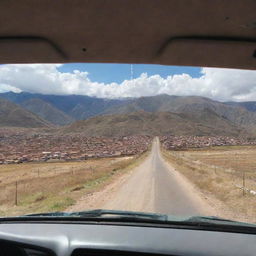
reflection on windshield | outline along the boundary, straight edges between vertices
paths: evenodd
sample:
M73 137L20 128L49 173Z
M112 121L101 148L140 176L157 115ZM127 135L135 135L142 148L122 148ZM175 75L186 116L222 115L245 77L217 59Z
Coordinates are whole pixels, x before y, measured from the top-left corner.
M135 211L140 218L164 218L168 215L178 219L191 220L191 216L209 216L251 223L256 223L256 102L235 101L226 82L232 72L242 84L242 78L255 77L255 72L214 69L195 69L187 74L169 74L170 70L164 68L167 77L162 77L158 74L140 74L134 79L136 68L132 69L132 78L121 83L94 83L81 71L62 73L57 65L42 66L6 65L7 73L15 68L17 77L8 80L9 91L0 93L0 216L18 216L30 214L60 212L66 217L68 212L79 212L85 214L113 214L127 217L129 211ZM25 88L22 78L29 69L33 78L45 77L39 81L44 82L47 89L44 94L42 87L32 89L32 85ZM211 81L217 81L227 88L221 99L219 86L214 87ZM59 86L57 91L49 88L50 82ZM199 72L200 78L191 77L193 72ZM103 211L87 211L96 209L107 209ZM97 90L100 96L94 97Z

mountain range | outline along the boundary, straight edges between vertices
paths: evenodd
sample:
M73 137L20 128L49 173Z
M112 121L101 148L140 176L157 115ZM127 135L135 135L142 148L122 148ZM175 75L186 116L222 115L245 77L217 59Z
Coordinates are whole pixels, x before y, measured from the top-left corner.
M24 92L20 93L9 92L0 94L0 111L8 101L10 113L16 113L13 109L19 110L21 114L16 115L18 122L13 121L14 116L3 121L3 115L0 121L0 126L35 127L66 126L62 128L58 128L62 132L83 132L89 135L105 136L139 134L150 134L154 135L161 134L200 135L230 135L234 136L243 135L256 135L256 102L220 102L208 98L196 96L180 96L160 95L148 97L121 99L104 99L86 96L76 95L47 95L28 93ZM7 115L5 106L5 117ZM9 117L14 114L8 114Z
M124 100L114 100L104 99L86 96L76 95L50 95L36 94L24 92L18 93L9 92L5 93L0 93L0 98L4 98L10 101L26 108L35 114L56 125L61 125L68 124L76 120L83 120L98 115L102 113L109 108L123 104L130 101Z

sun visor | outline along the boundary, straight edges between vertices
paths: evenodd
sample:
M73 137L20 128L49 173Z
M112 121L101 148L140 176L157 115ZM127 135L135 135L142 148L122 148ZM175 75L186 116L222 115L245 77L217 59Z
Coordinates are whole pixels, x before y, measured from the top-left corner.
M218 39L212 40L206 39L184 38L174 38L176 39L171 39L166 42L159 51L158 54L157 61L162 64L180 65L195 66L202 66L219 67L252 69L256 69L256 41L228 40Z
M37 62L41 63L60 62L65 62L66 58L65 54L53 43L47 39L34 37L0 37L0 63L33 63Z

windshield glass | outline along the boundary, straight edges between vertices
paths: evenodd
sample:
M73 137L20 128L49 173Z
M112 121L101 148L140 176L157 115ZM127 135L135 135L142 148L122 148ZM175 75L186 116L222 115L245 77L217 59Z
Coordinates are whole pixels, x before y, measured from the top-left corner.
M210 216L256 224L256 71L214 68L184 67L153 65L107 64L36 64L0 65L0 216L18 216L30 214L59 212L80 212L97 209L116 210L120 212L98 211L81 215L98 217L104 214L131 216L126 212L135 211L137 217L152 218L166 220L163 214L185 219L194 216Z

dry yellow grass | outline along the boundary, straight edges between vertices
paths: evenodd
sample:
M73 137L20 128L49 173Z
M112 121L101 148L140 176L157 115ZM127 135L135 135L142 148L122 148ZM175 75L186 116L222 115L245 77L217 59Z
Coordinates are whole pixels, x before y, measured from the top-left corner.
M111 181L114 177L123 173L126 169L140 161L145 156L131 158L110 158L89 160L81 162L44 163L33 163L9 165L4 165L0 166L0 216L6 216L19 215L33 213L65 210L69 206L75 203L83 194L92 192L98 189L105 184ZM17 183L17 198L18 206L15 205L16 189L16 181Z
M198 150L176 151L164 151L165 158L169 161L183 174L201 190L206 196L216 198L224 204L226 208L221 217L231 218L242 221L256 222L256 196L247 192L243 196L243 191L236 186L243 186L243 174L244 176L245 187L252 190L256 190L256 147L234 146L236 147L218 147Z

